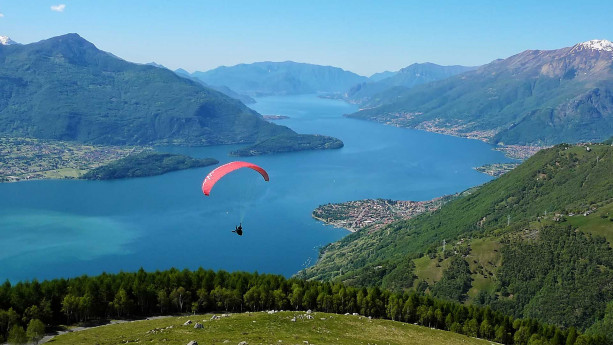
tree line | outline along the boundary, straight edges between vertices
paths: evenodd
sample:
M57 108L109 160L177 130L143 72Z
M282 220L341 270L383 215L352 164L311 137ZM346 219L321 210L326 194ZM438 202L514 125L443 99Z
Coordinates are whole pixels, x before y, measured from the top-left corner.
M338 283L289 279L279 275L205 270L201 268L195 271L171 269L166 271L146 272L142 269L133 273L102 274L94 277L84 276L68 279L57 279L40 282L36 281L20 282L14 285L7 281L0 288L0 341L8 340L14 343L24 342L28 337L36 341L37 334L30 325L40 323L49 326L115 318L136 318L157 315L224 311L237 312L271 310L312 310L334 313L355 313L376 318L384 318L436 328L488 339L506 344L549 344L554 345L607 344L605 337L581 334L573 327L563 329L531 319L517 319L485 307L461 304L411 292L397 293L375 287L353 287Z

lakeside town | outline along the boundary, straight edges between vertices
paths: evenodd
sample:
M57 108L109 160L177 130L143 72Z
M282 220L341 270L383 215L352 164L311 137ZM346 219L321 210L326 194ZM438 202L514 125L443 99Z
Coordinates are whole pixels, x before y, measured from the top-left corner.
M312 217L327 224L354 232L366 227L370 227L370 231L375 231L392 222L403 219L408 219L425 212L430 212L439 208L448 201L457 196L456 195L441 197L426 201L400 201L384 199L370 199L351 201L340 203L331 203L318 206L312 213Z
M468 124L458 124L454 125L446 124L442 124L441 118L428 121L424 121L418 124L415 128L420 130L459 137L479 140L485 142L489 142L489 140L495 136L498 131L494 129L488 130L477 130L467 131Z
M470 139L475 139L488 143L496 135L497 130L493 129L489 130L479 130L465 131L469 124L458 124L454 125L442 123L442 119L436 119L422 122L416 125L411 121L416 117L422 114L421 112L394 112L396 113L380 114L377 116L369 117L368 120L377 122L397 127L409 128ZM520 160L524 160L530 157L540 150L551 147L552 146L520 145L507 145L501 144L495 150L503 152L509 158Z
M552 147L553 146L546 146L524 145L501 145L494 150L503 152L506 156L513 159L524 160L529 158L540 150Z
M78 178L89 170L127 156L132 153L144 151L144 147L98 146L51 140L45 140L28 138L0 137L0 182L16 182L25 180L48 179L71 179Z

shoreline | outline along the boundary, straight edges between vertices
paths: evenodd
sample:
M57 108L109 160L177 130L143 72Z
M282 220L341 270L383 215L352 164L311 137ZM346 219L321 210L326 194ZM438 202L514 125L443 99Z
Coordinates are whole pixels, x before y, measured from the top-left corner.
M138 151L145 151L151 147L117 146L100 146L51 140L24 138L16 138L0 137L0 152L5 158L2 162L6 171L0 170L0 183L7 183L44 180L75 180L90 170ZM377 122L381 124L468 139L477 140L492 145L492 150L503 152L506 157L516 160L525 160L540 150L552 146L520 145L495 145L490 143L487 137L460 133L452 129L429 126L417 126L413 127L368 119L361 119L366 121ZM36 159L37 165L61 165L55 169L33 170L29 161ZM20 161L10 161L11 157L19 154L21 155ZM277 119L288 118L282 115L265 115ZM5 146L12 146L12 152ZM15 147L21 144L24 147Z
M349 231L351 233L357 232L358 230L359 229L348 228L336 225L332 223L328 223L325 219L319 217L312 214L312 218L323 223L324 223L325 226L331 226L335 228Z
M396 117L378 118L374 117L366 118L355 116L351 116L354 114L344 114L345 117L377 123L384 125L421 131L461 138L481 141L492 146L494 151L500 151L504 153L506 157L516 160L524 160L535 154L539 150L552 147L554 145L544 146L535 145L501 144L493 144L490 141L497 132L495 129L466 132L460 132L464 127L461 125L449 127L444 127L438 126L438 119L421 122L416 125L408 125L401 120L410 120L420 113L400 113Z

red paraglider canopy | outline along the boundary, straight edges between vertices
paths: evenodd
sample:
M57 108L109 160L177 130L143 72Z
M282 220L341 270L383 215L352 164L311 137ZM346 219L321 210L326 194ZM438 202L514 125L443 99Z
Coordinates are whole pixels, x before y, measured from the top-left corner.
M269 177L267 172L262 168L254 164L246 162L240 161L235 161L223 165L218 167L209 173L205 178L202 185L202 190L205 195L209 196L211 190L217 181L221 179L225 175L235 170L242 168L250 168L258 172L263 176L265 181L269 181Z

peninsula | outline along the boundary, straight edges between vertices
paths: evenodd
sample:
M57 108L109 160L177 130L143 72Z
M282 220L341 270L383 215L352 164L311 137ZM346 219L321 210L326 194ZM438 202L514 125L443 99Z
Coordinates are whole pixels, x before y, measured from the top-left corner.
M262 117L266 120L276 120L289 119L289 117L284 115L263 115Z
M219 163L216 159L208 158L198 159L183 155L177 154L149 152L142 152L112 162L106 165L93 169L82 176L83 179L92 180L103 180L161 175L168 172L211 165Z
M294 134L296 135L282 135L266 139L251 146L231 152L231 155L236 156L254 156L268 154L290 152L308 150L316 150L335 149L342 148L344 145L342 141L336 138L320 135Z

